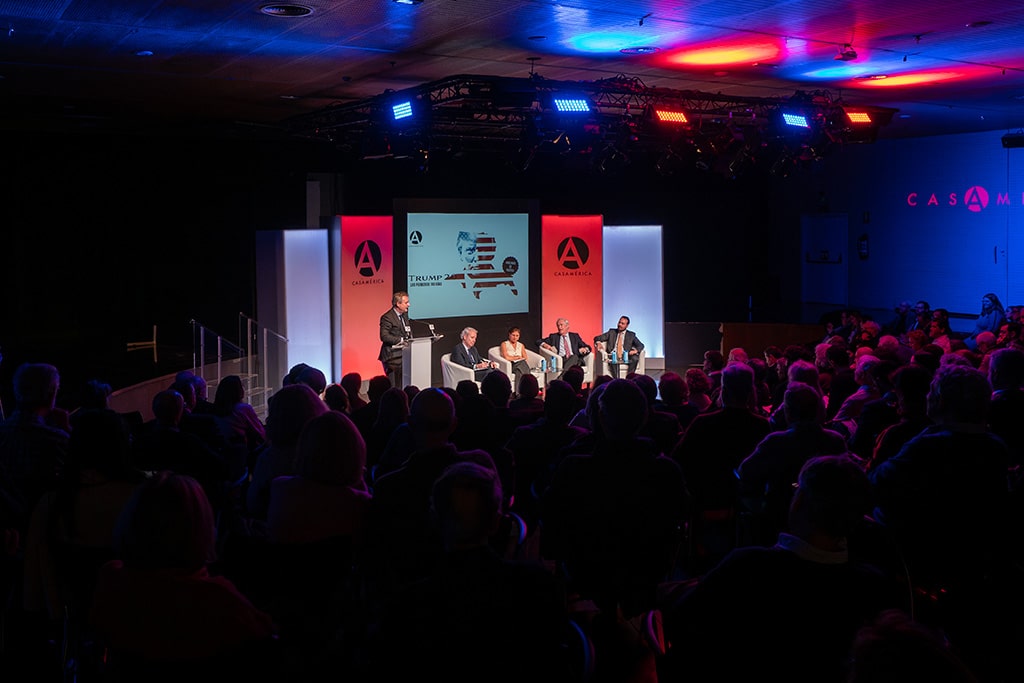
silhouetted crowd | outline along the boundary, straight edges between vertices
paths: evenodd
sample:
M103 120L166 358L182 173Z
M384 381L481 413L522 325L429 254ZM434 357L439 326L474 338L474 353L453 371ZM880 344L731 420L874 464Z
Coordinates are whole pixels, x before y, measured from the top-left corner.
M1023 641L1021 466L1024 462L1024 352L1019 321L1003 316L994 327L958 336L907 305L884 326L846 310L822 339L749 353L741 348L707 350L703 366L585 382L579 367L542 386L527 372L516 387L501 369L451 387L394 387L386 374L364 380L354 372L331 384L321 370L301 363L290 370L262 418L247 400L244 378L232 375L218 381L211 402L203 377L185 370L152 396L152 420L110 408L110 385L92 380L72 412L57 406L60 370L46 363L25 363L13 373L14 406L0 425L0 586L4 594L0 648L3 680L156 681L198 676L250 681L584 681L626 683L769 680L832 682L1024 680L1015 656Z

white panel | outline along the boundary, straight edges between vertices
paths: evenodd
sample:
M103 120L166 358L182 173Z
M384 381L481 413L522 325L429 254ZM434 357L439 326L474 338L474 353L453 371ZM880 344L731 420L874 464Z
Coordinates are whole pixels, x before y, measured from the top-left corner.
M327 231L323 229L291 230L284 232L284 273L286 329L288 339L288 368L302 361L323 371L329 382L336 381L332 377L330 297L329 286L329 255Z
M603 227L603 327L595 335L614 327L621 315L630 317L630 327L644 344L648 357L664 358L664 310L662 244L662 225L632 226L607 226Z

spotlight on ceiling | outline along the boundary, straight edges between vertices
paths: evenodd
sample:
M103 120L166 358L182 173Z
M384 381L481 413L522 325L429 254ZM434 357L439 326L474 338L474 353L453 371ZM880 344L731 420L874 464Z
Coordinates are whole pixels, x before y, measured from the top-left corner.
M393 0L396 4L411 5L415 5L422 4L423 0Z
M834 59L840 61L851 61L857 59L858 55L856 51L853 49L851 44L847 43L842 46L838 51Z

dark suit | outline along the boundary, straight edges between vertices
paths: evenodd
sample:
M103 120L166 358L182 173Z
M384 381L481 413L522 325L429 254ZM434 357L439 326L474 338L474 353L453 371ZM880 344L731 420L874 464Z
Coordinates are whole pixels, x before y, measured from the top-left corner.
M561 349L561 335L556 332L536 341L536 346L540 347L542 343L546 343L557 349L563 366L563 370L576 365L583 365L582 359L584 355L583 350L589 353L591 350L591 346L585 344L579 334L571 331L567 333L570 351L569 355L565 356Z
M623 347L623 354L627 356L628 370L630 373L635 372L639 361L639 354L644 348L643 344L632 330L624 330ZM605 344L605 348L611 358L611 353L616 348L618 333L618 328L611 328L603 334L594 337L595 344L601 342ZM629 356L630 350L636 349L637 353ZM609 363L613 365L619 365L623 361L619 358L617 363Z
M471 347L467 350L464 344L460 342L454 348L451 354L450 360L459 365L475 370L475 378L478 382L492 370L490 368L480 369L475 369L474 366L484 360L475 346Z
M385 373L391 380L393 386L403 388L402 349L395 349L394 345L409 337L406 331L407 318L404 322L393 307L380 316L379 329L379 337L382 342L379 355Z

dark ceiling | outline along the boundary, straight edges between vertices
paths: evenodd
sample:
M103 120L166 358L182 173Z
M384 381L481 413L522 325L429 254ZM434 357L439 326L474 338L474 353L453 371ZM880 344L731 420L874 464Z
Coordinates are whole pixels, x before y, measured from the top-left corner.
M822 103L897 109L877 137L898 138L987 130L1016 130L1024 125L1024 2L963 0L749 0L677 2L658 0L426 0L408 5L392 0L307 0L307 16L284 16L288 6L230 0L4 0L0 2L0 124L9 128L53 126L88 128L194 120L248 125L328 138L330 127L351 124L354 113L370 116L364 105L394 91L409 90L430 103L454 91L464 110L496 106L461 100L472 86L490 91L521 90L524 83L559 87L580 83L615 100L617 91L633 98L614 115L635 114L658 94L710 109L708 116L742 112L758 114L761 105L798 96Z

